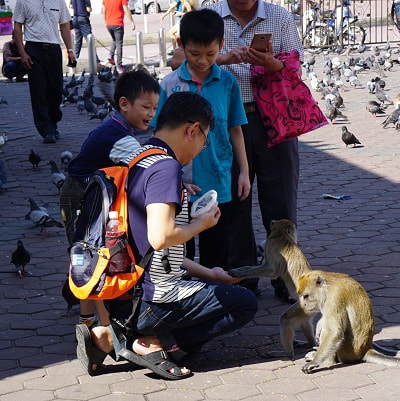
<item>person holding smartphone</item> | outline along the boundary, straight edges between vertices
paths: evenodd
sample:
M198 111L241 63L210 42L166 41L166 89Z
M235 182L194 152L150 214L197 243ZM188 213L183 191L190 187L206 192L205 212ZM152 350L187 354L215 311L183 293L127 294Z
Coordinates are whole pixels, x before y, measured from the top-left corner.
M257 177L258 200L261 211L263 224L268 234L270 233L270 224L272 220L289 219L296 223L297 219L297 198L299 174L299 164L298 141L294 139L269 148L267 146L267 129L264 125L253 96L251 85L250 65L260 65L273 72L283 69L283 63L273 56L280 52L289 52L296 48L303 59L303 50L301 40L292 15L283 7L261 0L222 0L216 3L206 6L221 15L224 21L224 44L217 61L221 67L234 75L239 84L248 122L248 124L242 126L249 168L250 183ZM257 256L255 240L252 223L252 193L243 201L234 196L232 201L231 228L229 253L230 257L229 264L232 267L257 264ZM250 46L254 36L257 32L272 34L263 52ZM287 302L292 302L282 279L272 281L276 296ZM238 192L236 187L238 167L234 160L232 170L232 193ZM247 284L254 291L257 287L257 278Z

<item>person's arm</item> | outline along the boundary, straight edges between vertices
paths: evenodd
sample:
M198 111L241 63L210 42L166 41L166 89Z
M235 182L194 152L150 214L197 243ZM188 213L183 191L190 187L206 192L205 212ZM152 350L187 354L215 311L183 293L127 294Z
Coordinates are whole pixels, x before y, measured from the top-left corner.
M28 54L26 53L23 42L22 23L16 22L14 22L14 40L17 46L19 53L21 57L21 61L23 65L26 70L30 70L33 63L33 62Z
M70 29L70 23L68 20L68 22L61 24L60 25L60 33L68 53L68 56L71 62L73 62L76 60L75 57L72 44L72 41Z
M265 52L261 52L249 47L246 56L246 62L253 65L257 65L262 66L271 72L276 72L281 70L284 66L283 62L279 60L274 57L274 52L271 39L268 43L268 46Z
M178 2L176 1L172 3L169 8L161 17L161 21L163 21L166 16L168 15L178 6Z
M5 42L7 43L4 43L2 52L5 63L10 62L17 62L21 61L21 57L19 56L14 56L12 53L10 45L10 42Z
M185 267L188 271L191 276L210 281L223 282L227 283L232 284L239 282L243 279L241 278L234 278L225 271L220 267L215 267L211 268L205 267L194 261L190 259L185 258L183 262L183 267Z
M237 161L239 168L240 173L238 179L238 196L240 200L245 200L248 196L250 192L251 186L249 176L249 170L244 141L243 134L241 126L235 126L230 131L230 140L232 144L234 155Z
M216 63L219 65L224 65L237 64L245 61L248 47L244 46L239 46L226 53L221 53L218 55Z
M124 12L126 16L130 22L132 27L132 30L135 30L135 23L133 19L132 14L127 4L123 4L123 6Z
M146 206L147 221L148 239L151 246L156 250L166 249L172 246L184 243L202 231L216 225L219 219L221 212L217 206L212 207L209 211L196 218L193 218L188 224L182 225L176 225L175 218L176 207L175 203L153 203Z

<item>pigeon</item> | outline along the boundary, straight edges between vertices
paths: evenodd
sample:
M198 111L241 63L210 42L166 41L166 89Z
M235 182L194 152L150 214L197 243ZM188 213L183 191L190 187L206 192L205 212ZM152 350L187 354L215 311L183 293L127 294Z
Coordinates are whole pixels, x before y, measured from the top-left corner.
M8 106L8 103L6 99L4 97L0 96L0 104L7 104Z
M369 100L366 106L366 110L367 110L371 113L373 117L376 117L376 114L385 114L385 109L378 102L371 100L370 102Z
M356 147L356 144L361 144L361 143L355 136L355 135L348 131L347 127L343 125L342 130L342 140L346 145L346 150L348 145L353 145L353 147Z
M62 228L63 224L57 221L49 215L48 210L43 206L39 207L35 200L33 198L29 198L30 207L30 211L25 217L25 219L30 219L34 224L36 226L41 228L39 235L43 232L44 228L51 227L57 227Z
M0 159L0 191L4 191L6 190L2 187L7 183L7 174L4 160Z
M53 184L58 188L59 192L61 188L65 181L66 177L62 172L60 172L55 161L51 160L47 163L50 165L51 165L51 177Z
M340 118L346 120L348 120L347 116L344 115L338 108L333 105L330 99L328 99L327 102L327 111L326 116L333 124L333 120L337 119L335 118Z
M33 149L31 149L28 160L31 162L33 170L34 168L35 170L38 166L41 160L41 159L40 155L36 153Z
M17 240L17 246L16 250L12 252L11 257L11 263L14 264L18 274L21 279L25 273L25 266L30 262L31 256L30 258L30 253L26 250L21 240Z
M77 80L75 76L75 74L73 74L69 82L65 87L68 89L70 89L78 85Z
M398 120L400 116L400 109L395 109L385 120L382 124L383 124L383 128L386 128L388 124L393 124L396 126Z
M91 115L94 114L96 114L97 110L97 108L95 104L91 101L90 96L84 95L84 107L87 113Z
M72 152L71 152L68 150L64 150L60 155L61 164L64 171L66 171L68 170L68 166L73 157Z
M4 146L8 140L6 133L4 133L4 132L0 134L0 147Z
M82 88L82 86L85 81L85 73L86 73L85 69L83 69L81 74L77 79L77 84L81 86Z
M65 101L67 101L72 104L73 104L77 103L78 99L78 87L76 86L72 92L66 97Z
M382 106L387 102L389 104L393 104L393 101L384 93L382 88L379 86L377 86L375 91L375 95L379 101L380 101Z
M103 109L99 109L96 113L91 115L90 120L95 119L100 119L102 121L108 116L109 112L110 111L106 108L101 108Z

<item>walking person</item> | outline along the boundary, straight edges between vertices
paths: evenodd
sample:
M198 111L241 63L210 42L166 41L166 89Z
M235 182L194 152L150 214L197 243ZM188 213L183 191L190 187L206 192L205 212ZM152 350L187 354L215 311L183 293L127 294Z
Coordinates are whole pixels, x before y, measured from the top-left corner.
M261 211L263 224L267 233L270 233L270 224L272 220L289 219L296 223L297 219L297 198L299 174L299 163L298 142L296 138L268 148L266 129L253 96L251 84L250 65L262 65L271 72L280 71L284 64L273 56L277 53L288 52L294 49L299 50L301 60L303 56L302 44L292 15L283 7L261 0L223 0L206 7L217 12L224 19L224 45L217 61L220 66L234 75L240 87L248 124L242 126L249 166L250 183L257 177L258 200ZM252 222L252 192L244 201L233 196L229 254L231 267L257 264L256 247ZM272 33L272 42L263 53L249 47L255 32L265 32ZM287 302L292 302L283 281L279 279L272 281L276 296ZM232 170L232 195L237 193L237 178L239 171L234 159ZM253 279L253 286L257 287L257 279Z
M83 41L84 37L87 43L87 36L92 33L92 29L90 21L90 14L92 11L91 0L71 0L70 5L73 10L73 16L72 25L74 30L75 36L75 55L76 59L79 59ZM96 53L96 61L99 62L100 61Z
M14 39L21 57L21 61L24 67L28 72L30 94L34 121L36 128L46 144L55 143L59 136L57 124L62 119L62 113L60 109L63 85L62 53L60 45L60 34L67 49L70 60L75 62L75 57L72 47L72 41L70 33L70 23L71 17L67 6L64 0L44 0L40 2L36 0L16 0L13 16L14 26ZM22 30L24 26L25 45L24 47Z
M124 15L126 15L131 24L132 30L135 30L135 24L131 12L128 7L128 0L103 0L103 12L107 29L112 39L112 43L110 49L110 53L108 58L108 62L113 65L116 65L119 73L123 72L122 60L123 56L124 21ZM117 61L114 57L116 53Z

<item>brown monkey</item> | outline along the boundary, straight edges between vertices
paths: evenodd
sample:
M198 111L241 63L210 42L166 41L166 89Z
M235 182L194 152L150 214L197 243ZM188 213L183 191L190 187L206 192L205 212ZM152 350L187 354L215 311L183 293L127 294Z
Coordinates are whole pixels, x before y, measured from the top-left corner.
M282 277L291 295L297 298L297 285L299 277L304 273L311 270L311 268L306 257L297 244L297 230L295 224L289 220L271 221L271 232L267 239L264 254L264 260L262 264L258 266L245 266L229 270L229 274L235 277L266 277L273 278ZM293 342L296 328L301 328L307 340L307 346L312 348L315 344L314 333L313 327L310 320L314 313L309 314L302 310L298 301L287 309L280 317L280 336L281 342L287 356L293 359L294 355Z
M298 292L301 308L308 314L316 314L321 312L322 316L317 325L317 338L319 345L311 360L302 369L304 373L311 373L315 368L328 367L338 362L347 363L361 362L359 361L371 362L391 367L400 367L400 358L385 355L371 348L373 347L384 352L389 350L373 345L374 325L374 316L371 303L366 291L357 281L345 274L328 272L318 270L309 271L299 277Z

